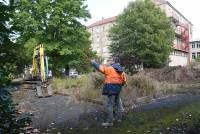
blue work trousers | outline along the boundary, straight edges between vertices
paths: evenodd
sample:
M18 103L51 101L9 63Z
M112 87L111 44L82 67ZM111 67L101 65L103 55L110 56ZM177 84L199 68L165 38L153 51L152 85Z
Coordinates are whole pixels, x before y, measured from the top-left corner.
M114 118L116 120L121 120L122 116L122 112L124 111L121 99L120 100L119 94L115 95L109 95L107 99L107 115L108 113L107 118L107 122L112 123L113 123Z

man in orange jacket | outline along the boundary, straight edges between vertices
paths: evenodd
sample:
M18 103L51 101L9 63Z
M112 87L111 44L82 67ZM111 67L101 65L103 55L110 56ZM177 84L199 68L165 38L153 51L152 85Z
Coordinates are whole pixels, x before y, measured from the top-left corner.
M91 64L100 72L105 75L104 85L102 94L107 96L108 97L107 102L108 117L106 122L102 123L102 126L108 127L113 125L114 116L117 121L120 122L122 117L123 108L121 100L119 96L123 86L125 84L126 80L125 74L122 67L121 66L116 60L118 59L114 58L113 59L109 61L111 65L107 67L99 64L94 60L91 61Z

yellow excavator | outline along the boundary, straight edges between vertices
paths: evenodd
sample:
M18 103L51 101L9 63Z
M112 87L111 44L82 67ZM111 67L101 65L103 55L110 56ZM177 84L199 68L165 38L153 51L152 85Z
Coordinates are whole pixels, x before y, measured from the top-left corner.
M48 58L44 53L44 48L42 44L40 44L34 48L34 50L32 62L32 67L29 72L30 72L31 78L32 79L26 79L25 82L26 83L32 84L34 89L36 89L36 93L38 97L45 97L52 96L52 88L50 82L50 80L48 78Z

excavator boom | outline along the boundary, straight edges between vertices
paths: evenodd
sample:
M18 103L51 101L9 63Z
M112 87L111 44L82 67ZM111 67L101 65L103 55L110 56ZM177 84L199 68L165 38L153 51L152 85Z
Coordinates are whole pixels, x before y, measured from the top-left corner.
M33 83L36 84L35 87L37 94L38 97L43 97L50 96L52 95L52 91L50 83L48 77L48 59L44 52L44 48L42 44L40 44L34 48L33 56L32 61L32 70L31 68L32 81L29 81L29 83Z

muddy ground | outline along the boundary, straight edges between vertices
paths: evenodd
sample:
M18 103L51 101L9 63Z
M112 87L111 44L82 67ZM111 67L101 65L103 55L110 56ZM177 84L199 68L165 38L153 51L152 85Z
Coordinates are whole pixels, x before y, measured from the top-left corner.
M32 121L31 127L32 127L37 130L34 131L44 132L59 131L60 129L69 130L79 126L80 120L83 116L89 114L93 114L95 120L98 120L98 114L102 113L103 108L101 105L97 105L90 103L77 100L75 97L71 96L54 95L50 97L42 98L37 98L35 94L35 90L20 90L20 87L19 90L17 90L12 93L14 100L14 102L20 104L16 107L23 113L26 113L30 115L31 115ZM90 124L90 122L89 122L82 125L83 128L87 128Z
M75 97L71 96L54 95L50 97L44 98L38 98L35 94L35 90L26 89L22 89L18 86L12 93L14 100L14 102L19 104L18 106L19 110L23 113L27 113L31 116L32 120L31 127L33 127L30 133L44 133L66 133L71 130L76 128L81 129L84 131L92 127L95 122L100 127L101 122L105 119L105 113L104 106L78 100ZM200 95L184 94L178 94L174 95L171 95L161 99L155 100L152 103L144 104L132 109L130 112L139 111L145 111L153 109L157 109L165 107L166 108L172 108L177 106L184 105L198 101L200 101ZM126 118L126 116L123 117Z

